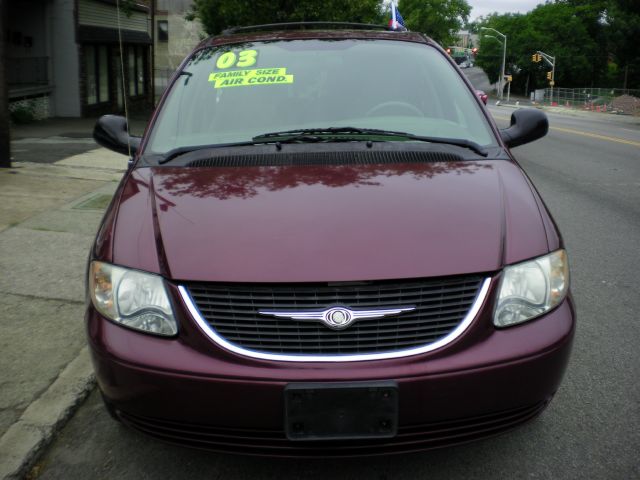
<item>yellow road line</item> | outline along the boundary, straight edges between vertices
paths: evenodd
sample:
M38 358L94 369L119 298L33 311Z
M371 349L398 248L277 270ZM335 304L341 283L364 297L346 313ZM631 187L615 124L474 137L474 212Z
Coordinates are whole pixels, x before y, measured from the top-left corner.
M624 139L618 137L614 137L597 134L571 129L559 127L550 127L551 130L556 130L562 132L575 134L598 139L640 147L640 142Z
M578 135L619 143L640 147L640 142L624 139L623 138L607 136L593 133L586 132L578 130L561 127L550 126L550 130L558 131ZM510 118L497 116L492 117L498 120L510 120Z

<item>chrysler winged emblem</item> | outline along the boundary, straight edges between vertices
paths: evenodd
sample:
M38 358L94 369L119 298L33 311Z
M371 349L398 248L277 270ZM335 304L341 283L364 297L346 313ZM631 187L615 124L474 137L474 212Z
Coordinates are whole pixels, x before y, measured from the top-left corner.
M415 306L408 306L385 309L386 308L367 310L355 310L340 306L336 306L321 310L281 311L275 311L259 310L260 315L271 315L280 318L289 318L294 320L309 321L318 321L323 323L330 328L337 330L342 330L358 320L378 318L415 310Z

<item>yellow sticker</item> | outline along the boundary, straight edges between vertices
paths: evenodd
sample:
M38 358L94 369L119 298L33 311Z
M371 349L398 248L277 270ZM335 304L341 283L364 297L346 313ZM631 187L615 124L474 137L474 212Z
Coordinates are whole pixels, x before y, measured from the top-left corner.
M268 85L279 84L290 84L294 83L294 75L287 73L286 68L261 68L263 69L239 70L211 73L208 80L214 84L214 88L223 88L243 86Z
M255 50L245 50L240 52L239 53L239 59L236 64L237 67L250 67L256 64L258 52Z
M254 50L243 50L237 54L231 51L226 52L220 55L216 62L216 68L221 69L227 69L234 66L241 67L250 67L256 64L257 61L258 51Z

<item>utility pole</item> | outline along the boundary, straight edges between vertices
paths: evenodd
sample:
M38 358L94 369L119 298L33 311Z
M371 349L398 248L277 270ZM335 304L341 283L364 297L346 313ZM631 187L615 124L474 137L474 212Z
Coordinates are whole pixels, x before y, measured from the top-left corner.
M489 30L494 32L502 38L502 41L496 37L489 35L485 35L485 37L494 39L501 43L503 47L503 54L499 87L499 97L501 101L503 98L503 94L505 75L506 56L507 36L496 30L492 28L488 27L481 27L481 30Z
M10 131L8 94L7 63L7 44L5 40L7 36L8 18L8 6L9 0L0 0L0 168L11 168L10 143Z
M151 37L152 41L151 52L151 57L150 61L151 69L150 75L151 75L151 91L152 105L154 109L156 106L156 87L155 66L156 44L156 6L157 8L156 0L151 0L150 4L151 12Z
M550 88L550 104L554 103L553 102L553 91L555 83L555 73L556 57L550 55L546 53L541 51L537 51L536 54L542 58L551 68L551 72L547 72L547 79L549 80ZM539 58L534 61L540 62Z

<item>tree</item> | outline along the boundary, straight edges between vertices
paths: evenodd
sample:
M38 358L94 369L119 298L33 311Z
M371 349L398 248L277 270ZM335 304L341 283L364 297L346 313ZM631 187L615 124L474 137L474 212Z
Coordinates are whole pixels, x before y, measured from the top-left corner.
M640 51L638 47L640 40L640 11L637 7L637 3L631 0L610 1L608 7L604 13L604 20L607 24L607 38L612 58L619 68L618 85L624 88L640 88Z
M236 26L302 21L341 21L371 23L381 23L383 16L382 0L233 0L194 0L192 18L199 18L206 32L211 35L219 33L226 28Z
M640 12L637 8L637 0L558 0L540 5L527 14L494 14L479 20L480 26L492 27L507 35L507 73L513 74L513 88L524 92L525 84L531 89L548 87L546 74L551 68L543 62L537 63L531 62L531 55L540 50L556 57L556 86L567 87L619 87L625 85L630 88L640 88L640 51L637 47L640 42ZM491 81L497 81L502 57L501 45L493 39L483 36L476 63L486 71Z
M579 15L575 7L567 2L543 3L527 14L493 14L481 20L481 26L494 28L507 36L507 53L506 72L513 75L512 89L524 92L526 84L529 91L535 88L544 88L548 86L546 75L551 69L545 62L533 63L531 57L538 49L556 57L555 84L564 87L579 87L586 86L602 77L606 69L606 54L603 58L602 46L594 37L594 33L589 31L590 21ZM502 60L502 50L500 44L493 39L482 35L477 64L487 72L491 81L497 81Z
M453 44L455 40L455 34L467 21L472 8L466 0L400 0L398 6L404 18L408 29L424 33L436 41L445 46Z
M138 0L120 0L120 6L123 12L127 17L131 16L133 12L133 8L135 7L138 2L139 4ZM146 0L141 0L144 1Z

